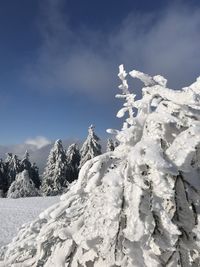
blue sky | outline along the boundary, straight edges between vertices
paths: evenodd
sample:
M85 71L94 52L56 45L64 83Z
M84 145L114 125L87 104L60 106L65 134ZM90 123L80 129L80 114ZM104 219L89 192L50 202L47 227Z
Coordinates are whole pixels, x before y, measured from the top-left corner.
M87 134L87 128L91 123L95 124L97 133L102 137L106 136L105 129L110 128L121 128L121 121L115 118L115 114L122 103L113 97L117 92L118 81L117 77L118 65L124 63L128 71L136 69L152 74L163 74L169 81L169 86L178 88L190 84L200 73L200 4L198 0L182 1L173 1L111 0L107 1L81 0L2 0L0 10L0 103L1 121L0 144L22 143L28 139L43 136L51 140L59 138L84 138Z

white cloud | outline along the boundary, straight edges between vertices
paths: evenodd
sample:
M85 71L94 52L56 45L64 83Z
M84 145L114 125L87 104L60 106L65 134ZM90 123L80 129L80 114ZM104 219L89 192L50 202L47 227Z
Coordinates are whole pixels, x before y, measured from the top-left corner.
M45 137L41 136L38 136L34 138L28 138L25 142L25 144L34 146L38 149L42 149L41 148L50 144L51 144L51 141L49 140Z
M54 1L50 0L46 0L42 10L42 15L40 21L40 28L42 40L42 44L38 52L38 56L35 63L28 66L29 70L26 74L26 78L32 85L40 90L55 91L61 90L69 93L80 92L86 95L91 95L106 98L109 94L113 95L117 85L117 78L116 76L118 64L124 63L128 68L135 68L151 74L161 74L165 76L169 79L171 85L177 87L186 85L194 80L196 76L200 74L200 48L200 8L193 8L182 4L170 6L159 14L130 14L122 21L118 27L106 33L101 31L95 32L90 29L82 28L73 32L69 24L65 23L62 12L62 6L64 2L61 0Z

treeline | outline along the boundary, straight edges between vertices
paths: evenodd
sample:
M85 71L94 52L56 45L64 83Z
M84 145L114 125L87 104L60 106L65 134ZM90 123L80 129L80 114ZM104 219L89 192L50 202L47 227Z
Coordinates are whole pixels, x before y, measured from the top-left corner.
M62 194L68 190L70 184L78 178L79 171L86 161L101 154L100 138L94 133L94 126L91 125L88 130L88 135L80 150L77 144L71 144L66 151L64 148L61 140L57 140L52 148L48 157L46 166L42 175L40 177L38 168L35 163L31 163L28 151L24 156L21 160L15 155L8 153L5 161L0 160L0 193L1 197L15 198L37 196L53 196ZM107 151L113 151L118 144L111 139L108 139L107 146Z

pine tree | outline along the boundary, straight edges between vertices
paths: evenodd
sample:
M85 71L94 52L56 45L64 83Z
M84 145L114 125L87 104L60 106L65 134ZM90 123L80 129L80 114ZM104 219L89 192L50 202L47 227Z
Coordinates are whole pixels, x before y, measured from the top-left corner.
M39 188L41 184L40 178L39 175L39 170L35 163L32 164L30 161L30 157L28 151L26 151L24 156L22 160L20 166L21 164L21 171L26 170L28 171L30 179L33 181L37 189L38 188Z
M54 145L50 152L47 162L47 163L42 179L42 190L43 194L47 196L51 196L55 195L62 194L66 188L67 188L68 184L66 177L66 155L62 145L62 141L61 140L57 140Z
M16 179L15 180L11 185L8 191L7 196L9 198L14 198L31 197L37 196L39 195L38 191L35 187L34 183L32 181L29 176L28 170L24 170L16 175Z
M98 136L95 134L94 129L95 127L92 125L91 125L88 130L88 134L87 138L83 144L83 145L80 151L81 156L80 167L79 165L80 169L85 163L86 162L91 159L101 154L101 146L99 143L100 140Z
M7 186L7 182L5 172L5 164L1 158L0 161L0 197L3 197L5 195Z
M95 267L99 266L114 267L162 267L200 267L200 185L199 181L200 169L200 78L193 84L182 90L171 90L166 87L166 79L158 75L153 77L137 71L130 72L131 77L140 79L144 84L142 99L135 100L135 95L129 91L125 69L120 65L119 77L122 83L119 88L123 91L117 97L126 100L123 107L116 116L121 117L128 113L128 116L121 130L108 130L116 134L116 138L120 143L118 149L101 155L88 161L80 171L78 180L62 198L60 203L43 212L37 220L21 230L18 235L1 253L2 266L74 266Z
M36 164L37 163L33 163L32 165L31 163L31 166L29 175L31 179L34 183L37 189L39 189L41 185L41 181L39 173L39 169Z
M15 179L16 175L21 172L21 163L17 156L18 155L13 155L12 153L8 153L7 156L7 158L5 160L5 170L6 182L6 186L5 191L7 191L10 186Z
M80 155L79 150L77 144L73 144L69 146L66 154L66 158L67 166L66 173L67 181L70 183L77 179L78 177L79 169L80 159Z
M110 138L107 140L107 145L106 150L107 152L114 151L115 148L113 140Z
M30 156L27 150L26 151L23 158L21 162L21 166L22 172L24 170L28 170L29 171L31 167Z
M114 144L114 149L119 146L119 144L115 139Z

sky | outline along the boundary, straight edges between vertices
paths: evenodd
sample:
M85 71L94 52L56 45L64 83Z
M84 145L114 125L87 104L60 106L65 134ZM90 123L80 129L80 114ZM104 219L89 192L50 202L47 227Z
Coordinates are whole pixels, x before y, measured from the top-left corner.
M171 1L161 0L148 1L140 0L100 0L18 0L2 0L0 8L0 102L1 121L0 145L19 144L23 143L34 144L40 148L50 140L71 138L82 139L87 136L87 129L90 124L94 124L98 135L103 138L107 137L106 128L113 128L120 129L123 120L116 119L115 115L123 103L114 97L118 90L119 82L117 78L118 66L123 63L128 71L136 69L152 75L160 74L168 78L168 87L179 89L192 83L200 73L200 0ZM131 85L135 85L131 80Z

